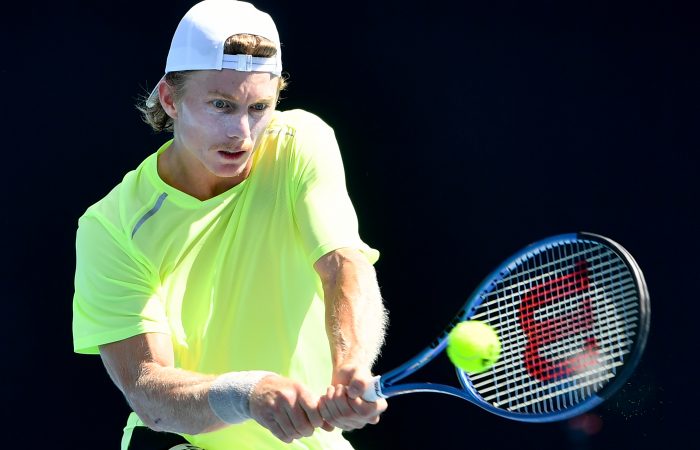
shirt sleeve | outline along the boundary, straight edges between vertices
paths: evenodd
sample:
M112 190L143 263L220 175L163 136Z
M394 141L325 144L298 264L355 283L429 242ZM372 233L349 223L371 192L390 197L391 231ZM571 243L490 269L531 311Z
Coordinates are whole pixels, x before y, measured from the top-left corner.
M74 351L78 353L93 354L99 353L98 346L148 332L158 332L169 333L164 307L157 293L158 287L157 277L135 253L128 240L106 222L93 215L85 215L79 222L76 240L76 260L75 289L73 301L73 331Z
M311 260L315 262L322 256L336 249L349 247L361 251L371 263L376 262L380 253L366 244L360 239L357 215L346 188L344 169L340 152L333 130L319 119L298 130L294 140L297 172L295 176L298 188L295 197L295 219Z

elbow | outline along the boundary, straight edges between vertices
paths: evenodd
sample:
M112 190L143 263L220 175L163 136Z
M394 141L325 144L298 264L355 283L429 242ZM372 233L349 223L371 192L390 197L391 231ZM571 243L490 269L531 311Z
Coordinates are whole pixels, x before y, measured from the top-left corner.
M135 387L131 389L125 389L123 392L126 400L131 409L139 418L144 425L153 431L162 432L171 432L176 431L167 426L166 421L162 414L158 414L154 408L149 407L149 403L145 397L145 393Z
M127 402L131 409L139 418L144 425L150 429L157 432L180 432L190 434L188 430L182 430L174 424L168 413L168 409L161 402L154 402L147 388L141 382L122 389Z
M165 401L157 401L150 395L148 390L136 388L126 394L127 401L132 410L139 418L145 426L154 431L186 434L191 435L196 435L209 432L220 428L219 424L208 421L202 416L197 416L193 417L187 406L183 405L178 406L174 403Z
M139 411L135 409L137 408L132 408L144 425L150 429L157 432L175 432L175 430L170 429L166 426L161 418L155 417L150 415L144 411Z
M141 413L134 411L138 416L146 427L154 431L159 432L179 433L191 435L196 435L208 432L208 429L195 428L184 424L179 425L168 423L162 418L147 414L148 413Z
M132 408L132 409L143 423L145 426L154 431L159 432L182 433L190 435L196 435L211 431L205 428L196 428L197 424L193 423L179 423L172 418L168 418L165 414L154 414L154 411L149 411L143 408Z
M319 275L324 286L334 286L350 274L357 275L368 275L371 277L375 277L374 267L360 251L350 248L341 248L328 253L320 258L313 266Z

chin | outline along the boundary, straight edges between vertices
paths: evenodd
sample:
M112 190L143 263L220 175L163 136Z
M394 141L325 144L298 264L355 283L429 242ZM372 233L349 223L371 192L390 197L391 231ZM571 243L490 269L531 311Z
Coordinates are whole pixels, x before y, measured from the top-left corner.
M238 177L242 176L246 174L248 165L247 161L241 164L232 165L234 164L219 165L211 171L218 177L223 178L231 178Z
M234 169L228 169L220 168L211 172L216 176L220 178L232 178L241 176L244 172L243 168L238 167Z

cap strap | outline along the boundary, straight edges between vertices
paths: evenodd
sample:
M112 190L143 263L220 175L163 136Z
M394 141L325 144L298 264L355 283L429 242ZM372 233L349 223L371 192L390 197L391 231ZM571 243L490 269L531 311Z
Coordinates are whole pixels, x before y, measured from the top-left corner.
M232 55L223 54L223 59L222 68L231 69L239 71L249 72L253 71L260 72L270 72L280 76L281 71L278 68L278 60L274 57L269 58L259 57L244 54Z

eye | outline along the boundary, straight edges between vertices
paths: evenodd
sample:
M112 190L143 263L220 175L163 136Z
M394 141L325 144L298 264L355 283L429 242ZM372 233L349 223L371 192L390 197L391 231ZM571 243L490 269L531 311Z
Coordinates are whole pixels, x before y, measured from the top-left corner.
M223 109L227 107L228 105L229 104L225 101L220 99L216 99L211 102L214 108L219 109Z
M251 105L251 109L255 110L256 111L261 112L265 110L269 107L269 105L265 103L257 103L259 104L255 104Z

